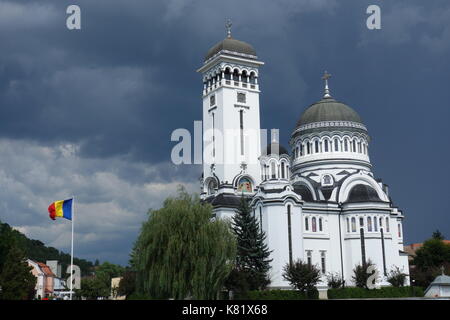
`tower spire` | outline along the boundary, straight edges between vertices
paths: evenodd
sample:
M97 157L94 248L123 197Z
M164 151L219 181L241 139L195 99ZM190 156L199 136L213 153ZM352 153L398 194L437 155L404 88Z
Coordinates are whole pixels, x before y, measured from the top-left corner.
M227 38L231 38L231 31L232 23L231 19L227 19L227 21L225 25L227 32Z
M322 77L322 78L325 82L324 98L331 98L330 91L328 85L328 79L332 76L326 70L324 74Z

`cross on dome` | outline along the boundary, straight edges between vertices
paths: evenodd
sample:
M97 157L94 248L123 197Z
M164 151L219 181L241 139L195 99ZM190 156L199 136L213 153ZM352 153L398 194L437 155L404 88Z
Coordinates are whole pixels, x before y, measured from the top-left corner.
M331 78L331 74L329 74L326 70L324 74L322 77L322 78L325 82L325 85L324 98L331 98L330 91L328 85L328 79Z
M230 38L231 38L231 30L232 24L231 19L228 19L225 25L227 32L227 37Z

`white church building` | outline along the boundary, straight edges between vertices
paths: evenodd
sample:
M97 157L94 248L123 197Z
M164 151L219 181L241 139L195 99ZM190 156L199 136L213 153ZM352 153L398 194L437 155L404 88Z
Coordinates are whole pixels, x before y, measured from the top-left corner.
M201 198L212 204L216 218L229 218L236 212L241 196L246 197L266 236L272 259L270 274L272 288L288 288L289 284L282 276L284 266L291 261L301 259L318 266L323 275L319 288L327 287L326 274L337 273L345 280L346 286L351 286L354 266L370 259L376 266L381 278L381 285L389 285L385 276L395 265L409 275L407 254L403 250L402 211L395 207L389 195L388 186L374 176L369 156L370 135L361 118L355 110L333 98L328 87L329 74L325 73L325 91L322 98L305 109L292 131L288 149L275 142L262 149L261 142L268 139L260 130L260 87L258 82L260 67L264 65L251 45L233 38L229 27L227 37L209 50L202 66L197 70L203 76L203 172L201 182Z

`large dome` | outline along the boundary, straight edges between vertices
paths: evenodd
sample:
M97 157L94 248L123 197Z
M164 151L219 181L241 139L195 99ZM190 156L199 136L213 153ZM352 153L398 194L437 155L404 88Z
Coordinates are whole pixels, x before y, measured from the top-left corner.
M210 49L205 57L205 62L211 58L216 54L222 51L228 51L225 53L233 55L233 54L243 55L247 58L254 59L256 58L256 52L253 47L249 44L245 42L234 39L231 37L227 37L222 41L218 43Z
M297 123L297 127L312 123L318 122L331 121L342 121L353 122L363 124L362 120L358 113L348 106L331 98L323 98L323 99L312 105L305 110Z

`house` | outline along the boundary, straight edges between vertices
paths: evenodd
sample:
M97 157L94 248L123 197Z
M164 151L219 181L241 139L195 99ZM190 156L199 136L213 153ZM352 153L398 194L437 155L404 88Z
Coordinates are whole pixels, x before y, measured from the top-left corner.
M32 273L37 279L35 290L36 292L35 297L38 299L45 298L53 296L54 290L54 281L55 275L47 265L41 262L37 262L29 259L27 261L29 265L33 268L31 271Z

